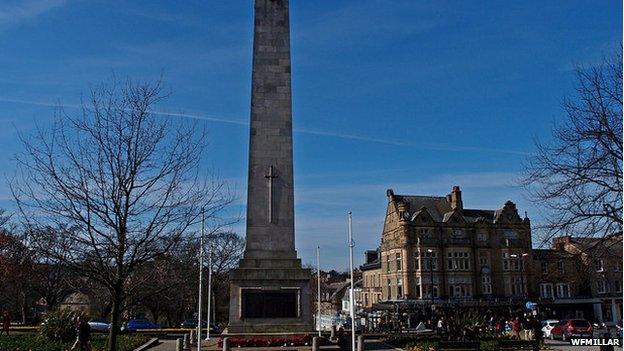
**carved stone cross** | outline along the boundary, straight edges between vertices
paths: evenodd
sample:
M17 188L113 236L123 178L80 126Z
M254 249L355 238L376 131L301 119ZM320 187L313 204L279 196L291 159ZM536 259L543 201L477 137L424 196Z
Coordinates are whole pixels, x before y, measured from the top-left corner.
M273 194L272 196L273 190L273 179L278 177L274 173L272 164L269 168L268 173L265 177L268 181L268 222L271 223L273 222L272 209L273 207L272 200Z

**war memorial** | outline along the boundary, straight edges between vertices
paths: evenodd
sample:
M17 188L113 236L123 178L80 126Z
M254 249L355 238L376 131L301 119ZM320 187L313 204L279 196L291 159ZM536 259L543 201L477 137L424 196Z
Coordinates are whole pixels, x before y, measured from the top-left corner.
M290 39L288 0L255 0L255 8L250 135L246 231L246 247L238 268L231 273L229 321L228 334L286 332L308 332L313 330L310 308L310 269L303 269L295 249L293 175Z

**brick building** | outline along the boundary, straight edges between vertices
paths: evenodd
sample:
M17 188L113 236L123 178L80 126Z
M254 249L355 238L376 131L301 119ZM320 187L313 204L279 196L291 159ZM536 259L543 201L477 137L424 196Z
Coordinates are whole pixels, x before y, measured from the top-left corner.
M581 238L566 236L555 238L551 249L545 249L533 250L533 267L536 293L539 297L538 302L542 312L553 318L586 318L596 322L600 321L612 325L622 319L622 233L604 238Z

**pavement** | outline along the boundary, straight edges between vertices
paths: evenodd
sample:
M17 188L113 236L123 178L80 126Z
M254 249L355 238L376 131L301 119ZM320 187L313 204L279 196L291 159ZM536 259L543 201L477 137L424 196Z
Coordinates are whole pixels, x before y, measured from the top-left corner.
M379 339L365 339L365 350L370 351L393 351L400 350L402 349L397 349L383 342ZM174 340L159 340L158 344L148 349L148 351L175 351L176 341ZM218 338L214 338L209 341L204 341L202 344L202 351L213 350L218 350ZM196 346L190 350L195 351L196 350ZM311 347L305 347L305 349L309 349ZM321 347L321 350L326 348L325 347ZM265 348L268 349L276 349L274 348Z

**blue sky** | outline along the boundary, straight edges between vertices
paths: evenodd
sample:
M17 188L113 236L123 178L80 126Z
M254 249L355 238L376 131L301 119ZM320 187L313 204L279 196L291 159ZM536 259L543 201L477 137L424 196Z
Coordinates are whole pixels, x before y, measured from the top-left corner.
M621 47L622 9L618 1L377 1L291 0L291 21L297 249L305 264L314 262L314 249L321 244L324 268L346 269L346 211L353 210L357 263L363 260L363 251L378 246L386 203L385 190L392 187L399 194L445 195L454 184L462 186L465 207L495 209L510 198L537 223L542 215L515 184L523 159L533 151L533 138L548 140L550 127L563 116L561 105L563 97L574 93L574 65L591 66ZM87 88L114 75L153 80L162 74L171 96L158 107L162 110L200 116L212 137L204 162L235 188L239 198L231 213L244 211L250 92L253 1L111 1L29 0L0 2L0 124L0 177L11 177L14 167L11 157L20 150L16 134L31 132L36 123L44 126L52 120L54 103L76 105ZM13 208L4 179L0 184L0 207ZM244 235L243 221L233 229Z

